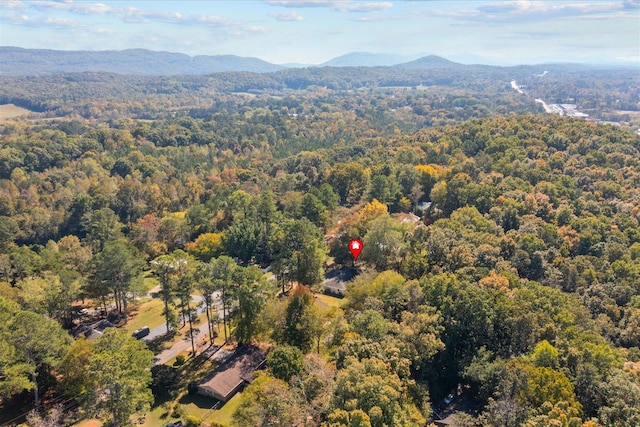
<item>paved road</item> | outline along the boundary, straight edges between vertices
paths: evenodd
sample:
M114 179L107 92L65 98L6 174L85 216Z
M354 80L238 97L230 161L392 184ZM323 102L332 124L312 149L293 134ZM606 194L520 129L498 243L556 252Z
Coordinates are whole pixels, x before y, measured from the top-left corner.
M171 347L158 354L154 359L154 364L162 364L167 362L181 353L191 351L191 342L190 335L188 331L188 324L183 329L185 332L185 337L177 342ZM208 345L208 329L206 320L195 327L194 334L194 341L197 354L204 350Z
M169 348L164 350L154 358L154 364L162 364L167 362L181 353L191 351L191 341L187 323L182 329L186 334L184 338L176 342ZM205 320L194 326L194 340L196 347L196 352L198 353L204 350L208 345L205 340L208 340L208 328L206 318ZM144 341L149 342L167 333L166 323L151 329L149 335L143 338ZM206 308L203 297L198 295L192 295L192 300L199 315L205 312ZM220 298L220 292L213 292L213 304L217 311L219 320L223 319L222 306ZM149 291L147 295L150 298L159 298L159 294L160 287L158 286Z
M149 335L143 338L142 338L145 342L149 342L167 333L166 322L160 325L151 329ZM198 315L204 313L206 308L203 303L204 297L196 295L192 295L192 302L195 303ZM148 292L148 298L159 298L158 292L160 287L157 287ZM213 293L213 300L214 306L218 307L221 306L220 297L219 293ZM206 321L204 324L206 325Z

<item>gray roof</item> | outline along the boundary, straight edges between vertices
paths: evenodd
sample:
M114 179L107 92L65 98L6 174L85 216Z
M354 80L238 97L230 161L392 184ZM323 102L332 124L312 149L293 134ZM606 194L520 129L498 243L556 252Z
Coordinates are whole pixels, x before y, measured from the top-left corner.
M254 377L255 370L265 361L266 353L257 347L250 346L239 349L227 360L206 378L197 384L201 388L206 388L212 391L223 400L227 400L237 390L238 386L244 382L251 382Z

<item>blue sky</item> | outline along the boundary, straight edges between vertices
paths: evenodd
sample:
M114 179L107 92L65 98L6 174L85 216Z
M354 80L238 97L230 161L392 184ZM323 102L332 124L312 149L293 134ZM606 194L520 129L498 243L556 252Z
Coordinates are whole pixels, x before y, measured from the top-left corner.
M130 48L143 48L201 55L231 54L257 57L275 63L320 63L351 51L362 51L411 55L421 53L435 54L454 59L463 54L472 54L506 63L536 63L554 61L584 61L606 57L640 63L640 0L599 1L583 0L570 2L517 0L513 1L413 1L299 0L232 1L50 1L0 0L0 45L69 50L118 50Z

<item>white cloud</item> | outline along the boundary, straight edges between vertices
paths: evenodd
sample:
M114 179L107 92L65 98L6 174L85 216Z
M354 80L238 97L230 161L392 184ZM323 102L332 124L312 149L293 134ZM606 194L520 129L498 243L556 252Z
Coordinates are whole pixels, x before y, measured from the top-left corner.
M196 16L188 19L184 19L182 23L189 24L200 24L206 26L224 26L233 25L232 21L226 18L215 16Z
M101 27L95 28L89 27L89 30L94 33L101 34L114 34L115 32L114 30L107 28Z
M78 28L86 26L78 21L67 19L51 17L48 17L41 21L41 22L47 25L58 28Z
M25 14L8 14L4 13L1 21L12 24L33 27L46 27L60 29L69 29L73 30L88 27L84 24L76 20L53 17L36 17L28 16Z
M298 8L321 7L333 7L338 5L338 4L346 2L350 0L267 0L267 3L271 5L292 8Z
M22 1L18 0L4 0L0 1L0 9L15 10L25 9L25 5Z
M269 15L275 18L276 20L281 21L290 22L295 21L300 22L304 20L304 19L301 15L294 11L289 12L271 13Z
M73 15L88 15L108 17L116 19L126 23L159 23L194 26L205 28L214 29L222 36L230 35L235 37L267 32L265 28L256 26L222 17L209 15L193 15L185 16L178 12L166 12L130 6L110 6L103 3L75 2L68 0L59 1L47 0L38 0L22 4L24 10L29 7L32 11L41 14L39 18L30 18L25 15L12 15L8 13L3 13L2 20L17 25L31 25L56 26L60 28L67 28L84 26L71 19L48 18L42 14L51 15L51 12L66 13ZM15 2L11 3L0 0L3 7L10 4L12 8L17 9L19 4Z
M372 12L383 10L393 7L392 3L388 1L375 1L365 2L349 0L266 0L266 3L275 6L290 8L333 8L335 11L342 12L363 13Z
M335 9L342 12L349 12L362 13L378 11L387 9L393 7L393 3L384 1L386 2L374 2L364 3L356 2L358 3L347 2L337 5Z
M13 24L27 24L30 22L31 18L28 16L24 14L3 14L2 20Z
M130 7L118 8L112 8L109 12L110 15L129 23L140 23L154 21L168 23L181 23L186 19L180 13L174 12L161 12L129 6Z
M88 14L104 14L111 11L111 7L102 3L97 3L93 4L82 4L75 6L73 10L79 13Z
M450 10L429 10L429 16L447 17L464 21L483 22L509 22L540 21L563 18L589 18L595 15L603 16L608 14L612 16L629 8L626 4L639 1L637 0L630 0L624 3L598 2L570 3L524 0L496 2L481 5L475 8L459 9L454 11Z

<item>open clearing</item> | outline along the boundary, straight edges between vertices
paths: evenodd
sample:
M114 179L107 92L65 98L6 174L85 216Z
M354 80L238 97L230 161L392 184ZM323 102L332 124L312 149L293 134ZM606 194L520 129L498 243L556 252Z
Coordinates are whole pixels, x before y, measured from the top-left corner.
M13 118L32 113L30 110L16 106L13 104L2 104L0 107L0 121L8 120Z
M164 318L162 317L163 303L160 299L154 299L143 303L142 303L134 316L125 327L128 332L132 332L144 326L148 326L151 328L158 326L164 323Z
M346 304L346 300L343 298L339 298L324 294L317 293L319 294L315 294L316 300L317 301L324 304L319 304L320 306L325 305L329 307L341 308L342 306Z

